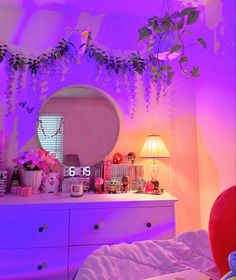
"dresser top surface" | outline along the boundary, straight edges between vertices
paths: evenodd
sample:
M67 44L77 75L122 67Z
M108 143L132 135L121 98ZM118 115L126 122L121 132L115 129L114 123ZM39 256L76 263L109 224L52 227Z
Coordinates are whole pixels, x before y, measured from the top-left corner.
M142 203L142 205L150 206L161 205L165 206L172 205L177 199L169 193L165 192L161 195L143 194L133 193L111 194L102 194L86 193L80 197L70 197L70 193L46 194L34 194L28 197L9 195L0 198L0 207L13 206L35 206L44 205L48 207L50 206L56 208L60 207L67 208L86 207L91 206L97 208L100 206L106 207L107 206L117 206L121 205L125 206L134 205Z

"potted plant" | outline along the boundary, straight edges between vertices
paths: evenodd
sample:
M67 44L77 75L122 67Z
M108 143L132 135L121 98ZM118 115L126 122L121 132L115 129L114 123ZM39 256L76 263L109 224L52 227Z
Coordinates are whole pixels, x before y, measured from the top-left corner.
M39 193L39 189L40 185L41 185L43 172L50 172L53 166L58 165L59 163L58 159L56 159L56 155L49 152L43 149L39 148L35 150L30 150L26 152L20 154L18 158L13 161L22 167L23 179L24 184L27 186L31 186L33 190L33 193Z

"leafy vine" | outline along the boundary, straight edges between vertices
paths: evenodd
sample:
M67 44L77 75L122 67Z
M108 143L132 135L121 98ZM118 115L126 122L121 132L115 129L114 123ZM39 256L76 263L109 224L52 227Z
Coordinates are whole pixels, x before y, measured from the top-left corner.
M48 52L45 52L36 57L27 57L19 52L12 51L8 45L4 43L0 44L0 64L5 60L8 77L8 83L6 91L6 95L8 106L8 115L14 106L11 105L13 96L12 91L14 87L14 83L17 83L17 88L20 92L20 87L26 83L21 80L26 76L26 71L31 77L31 81L29 91L39 91L43 93L47 90L47 76L51 71L55 72L55 68L61 70L63 80L65 73L69 66L68 61L76 61L77 57L84 53L90 59L96 62L100 72L105 69L110 74L116 74L119 80L121 76L125 77L126 84L130 87L131 81L135 84L135 79L136 75L143 77L144 88L148 91L144 95L146 102L146 107L148 110L150 103L150 98L151 82L157 90L157 100L159 100L160 94L167 91L162 86L166 87L171 83L174 76L174 69L172 63L173 59L178 59L178 63L182 72L191 77L199 77L199 67L195 66L187 67L190 59L186 54L186 47L183 41L183 36L191 34L187 27L195 23L199 17L199 12L196 7L188 7L179 12L166 12L163 17L159 17L155 16L147 20L147 24L142 27L138 30L139 37L137 42L145 45L145 52L132 52L129 56L123 57L114 55L99 47L94 44L90 34L86 34L86 39L83 43L79 45L69 38L60 40L56 46ZM207 47L205 40L199 37L195 42L205 48ZM134 94L131 99L133 103L131 107L131 116L135 111L136 98ZM130 76L135 77L127 81ZM25 104L25 101L18 104L20 105ZM19 75L14 75L17 71ZM81 53L78 50L83 49ZM60 60L60 66L57 65Z
M174 54L179 57L178 62L183 73L191 76L192 77L198 77L199 75L197 66L193 66L191 70L187 71L185 66L189 59L185 54L185 47L183 43L182 36L185 34L190 34L190 31L186 29L186 27L196 22L199 17L199 12L196 7L189 7L181 11L170 14L166 12L163 18L155 16L148 19L148 23L139 30L139 38L137 42L146 41L147 47L147 52L145 57L143 57L137 52L133 52L126 58L110 55L104 50L91 43L88 44L86 52L88 57L94 59L99 66L103 66L108 71L112 71L117 74L122 73L124 74L128 71L136 74L143 75L145 71L150 71L153 81L163 80L165 83L170 84L174 75L174 71L171 63L171 56ZM176 34L176 38L171 42L172 44L169 48L165 58L159 56L159 51L161 44L171 36L171 34ZM195 40L205 48L206 48L206 42L202 37Z

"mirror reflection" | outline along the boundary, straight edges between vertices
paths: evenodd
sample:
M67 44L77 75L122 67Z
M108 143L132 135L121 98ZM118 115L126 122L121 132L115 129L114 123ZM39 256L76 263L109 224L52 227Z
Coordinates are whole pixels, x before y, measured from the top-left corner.
M104 159L111 151L117 140L119 132L119 117L115 107L105 94L97 89L86 86L73 86L62 89L54 94L43 106L39 114L39 121L37 129L38 138L40 143L43 148L52 152L56 153L61 162L63 162L64 155L73 154L78 156L80 165L93 165Z

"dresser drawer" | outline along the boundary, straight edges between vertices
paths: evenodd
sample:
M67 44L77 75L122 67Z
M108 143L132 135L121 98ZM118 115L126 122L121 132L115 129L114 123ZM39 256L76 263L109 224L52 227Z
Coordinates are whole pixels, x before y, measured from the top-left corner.
M69 211L63 210L56 211L17 211L0 211L0 248L16 248L39 247L62 246L66 246L68 243L69 215Z
M73 246L69 248L69 280L73 280L76 273L82 265L85 260L94 250L98 249L101 245L91 245L89 246Z
M99 209L77 210L71 210L70 229L70 240L69 238L70 245L97 244L101 244L123 242L130 242L148 239L164 239L173 237L175 232L174 211L172 207L147 207L143 208L139 207L140 208L121 208Z
M53 280L68 280L68 249L63 247L59 248L45 248L23 249L0 249L0 280L30 280L34 279Z

